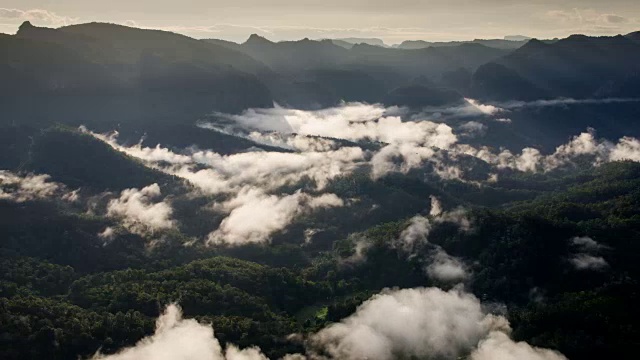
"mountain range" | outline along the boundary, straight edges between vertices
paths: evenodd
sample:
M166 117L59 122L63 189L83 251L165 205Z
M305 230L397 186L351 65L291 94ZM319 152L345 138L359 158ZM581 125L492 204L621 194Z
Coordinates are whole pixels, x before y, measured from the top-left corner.
M26 21L15 35L1 35L0 75L4 80L0 85L5 124L87 123L106 128L124 124L178 124L193 121L212 112L237 113L249 108L283 106L304 109L318 109L346 102L380 103L415 108L460 104L465 97L489 102L522 101L562 98L631 98L640 96L640 36L638 32L610 37L592 37L577 35L555 40L479 40L431 45L411 50L404 46L392 48L364 43L378 43L369 39L309 40L274 42L254 34L241 44L220 40L198 40L165 31L140 29L113 24L95 23L66 26L56 29L37 27ZM336 41L350 42L350 47L337 45Z

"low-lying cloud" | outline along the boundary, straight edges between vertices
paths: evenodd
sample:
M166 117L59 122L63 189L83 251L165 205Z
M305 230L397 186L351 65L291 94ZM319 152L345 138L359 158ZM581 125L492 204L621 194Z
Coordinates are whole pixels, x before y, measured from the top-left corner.
M164 200L156 201L161 195L160 187L156 183L140 189L133 188L122 191L119 198L110 200L107 206L107 215L121 219L124 226L130 231L134 233L143 234L149 232L153 232L174 227L176 223L171 217L173 210L171 206Z
M511 330L507 319L502 316L487 313L479 300L474 296L458 288L446 291L436 288L415 288L398 290L385 290L366 301L356 309L355 313L307 337L305 354L288 354L283 358L290 360L328 360L332 359L351 360L365 359L376 360L389 360L399 358L453 359L468 355L471 360L567 360L564 356L556 351L534 347L524 342L514 342L509 335ZM139 341L135 346L123 349L112 355L95 354L90 360L268 360L258 347L241 349L229 343L224 351L210 325L199 323L193 319L183 319L181 309L176 305L169 305L156 322L156 329L154 334Z
M410 257L414 257L419 252L426 248L428 249L428 254L425 259L425 273L431 279L443 282L457 282L465 280L469 275L467 267L462 260L450 255L441 247L429 242L429 236L435 225L441 223L451 223L456 224L461 231L470 231L471 227L471 223L463 209L456 209L452 211L443 211L442 205L437 197L431 196L431 207L430 211L431 219L421 215L417 215L410 219L408 226L402 231L398 239L393 240L392 245Z
M17 202L22 202L40 199L45 199L55 197L62 188L61 184L50 181L50 176L45 174L36 175L34 174L27 174L23 176L6 170L0 170L0 199L10 200ZM68 200L70 201L76 198L72 195L68 195Z
M640 161L640 141L626 136L616 143L596 138L592 130L579 134L547 156L534 148L524 148L520 153L461 143L457 132L449 125L418 118L403 119L404 109L357 103L345 103L340 106L323 110L309 111L279 108L248 110L239 115L215 114L216 121L199 123L200 127L242 137L258 143L282 148L288 151L267 151L255 148L229 155L193 148L174 150L163 146L145 147L141 144L122 146L117 141L117 133L106 135L97 134L81 129L117 149L144 162L147 166L187 180L203 194L214 198L211 207L226 214L219 227L208 236L209 243L240 244L250 242L268 242L271 234L284 229L299 216L313 210L308 204L310 199L327 195L325 189L332 180L351 175L358 169L366 169L374 180L394 172L407 173L415 169L421 169L443 179L466 181L478 185L482 182L465 180L465 169L459 159L470 156L488 163L494 168L487 176L486 182L496 181L498 169L510 169L525 172L545 172L576 163L578 159L585 158L594 165L621 160ZM467 98L466 110L496 118L509 110L500 106L483 104ZM490 125L466 121L459 130L468 134L479 134ZM243 230L237 224L254 210L261 215L261 220ZM267 206L278 206L282 213L262 211ZM574 104L577 100L555 100ZM594 101L624 101L613 99L599 99ZM540 106L552 104L548 101L536 103ZM367 147L359 143L373 141Z
M600 244L588 236L584 236L580 237L575 237L570 240L571 244L575 247L577 252L569 258L569 262L578 270L592 270L597 271L606 269L609 265L607 262L599 253L603 250L609 249L607 246Z
M202 324L193 319L183 319L181 308L176 305L169 305L161 316L157 319L155 333L139 341L135 346L124 349L113 355L96 354L89 360L268 360L257 348L249 348L241 350L233 345L228 345L224 352L218 340L215 338L213 328L207 324Z
M348 174L364 161L364 151L358 147L344 147L325 151L285 152L250 151L229 155L223 155L206 150L185 149L184 153L179 154L160 146L152 148L144 147L140 144L128 147L117 144L117 133L109 135L94 134L85 129L81 129L112 146L113 148L144 161L149 166L167 173L186 179L205 195L222 196L225 200L215 201L210 205L212 209L227 214L218 227L207 236L207 243L216 244L239 245L248 243L269 242L271 234L284 229L299 216L323 208L344 206L344 202L334 194L322 192L330 180L339 176ZM282 187L295 185L308 180L319 194L312 194L298 190L292 193L282 193L278 190Z
M581 253L577 254L570 258L570 261L574 266L577 270L601 270L607 268L608 264L604 258L600 256L597 256Z
M209 243L227 243L236 244L266 242L272 233L283 229L292 222L295 217L303 213L312 211L320 208L339 207L344 205L343 200L333 194L325 194L318 196L312 196L298 191L293 194L281 196L266 194L258 189L253 188L241 192L234 198L217 206L230 213L222 222L217 230L208 235Z
M459 289L446 291L436 288L417 288L400 290L386 290L363 303L354 314L335 324L330 325L310 338L311 349L328 354L330 359L358 359L387 360L399 358L454 359L470 354L470 358L475 360L494 359L516 359L555 360L566 359L563 355L555 351L532 347L525 343L515 343L509 336L510 328L507 320L503 317L485 313L479 300L474 296Z

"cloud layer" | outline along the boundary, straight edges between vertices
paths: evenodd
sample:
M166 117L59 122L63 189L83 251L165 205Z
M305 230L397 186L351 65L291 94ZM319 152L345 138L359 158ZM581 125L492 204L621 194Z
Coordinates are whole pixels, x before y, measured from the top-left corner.
M592 130L579 134L547 156L534 148L524 148L518 153L462 143L456 130L447 124L430 121L427 113L410 116L403 109L395 107L386 108L377 104L345 103L337 107L312 111L279 108L248 110L239 115L215 114L214 121L200 123L199 127L242 137L259 143L282 148L287 151L267 151L255 148L229 155L192 148L175 150L161 146L145 147L141 145L123 146L117 142L117 132L108 135L96 134L80 128L116 149L141 160L150 167L185 179L197 188L201 194L212 197L211 208L226 215L218 228L208 235L209 243L238 244L269 241L271 234L283 230L299 216L323 207L344 205L344 201L324 190L332 180L353 174L358 168L368 171L374 180L393 172L408 173L416 168L447 180L467 181L480 186L482 182L466 180L461 158L471 156L494 167L487 175L487 183L496 181L500 168L526 172L545 172L576 163L578 159L586 159L595 165L611 161L627 160L640 161L640 140L626 136L616 143L596 138ZM467 99L464 105L446 110L458 117L471 113L477 116L494 117L500 122L504 108ZM457 130L467 135L477 135L487 131L487 125L476 122L466 122ZM508 104L508 106L552 106L547 103ZM325 206L311 206L319 199L334 199ZM439 256L443 269L455 263ZM553 104L574 103L578 100L558 99ZM600 101L621 101L625 99L605 99Z
M181 309L175 305L169 305L161 316L156 320L156 329L154 334L139 341L134 347L126 348L113 355L96 354L90 360L268 360L257 348L238 349L235 345L229 345L224 352L219 342L215 337L213 329L210 325L198 323L195 319L183 319Z
M170 205L164 201L155 202L161 195L160 187L156 183L140 189L135 188L123 190L118 198L110 200L107 206L107 215L121 219L124 226L131 232L141 234L171 228L175 226L175 221L171 219L172 209Z
M399 290L384 290L359 306L354 314L311 335L306 342L308 354L289 354L283 358L289 360L326 359L356 360L360 359L385 360L400 358L455 359L468 354L472 360L567 360L564 356L556 351L533 347L524 342L515 342L509 337L510 329L508 321L502 316L487 313L476 297L458 288L446 291L436 288L415 288ZM169 305L156 322L156 329L154 334L139 341L135 346L124 349L112 355L95 354L90 360L268 360L259 348L253 347L242 350L231 344L224 350L215 336L211 325L198 323L195 319L183 319L181 309L175 305Z

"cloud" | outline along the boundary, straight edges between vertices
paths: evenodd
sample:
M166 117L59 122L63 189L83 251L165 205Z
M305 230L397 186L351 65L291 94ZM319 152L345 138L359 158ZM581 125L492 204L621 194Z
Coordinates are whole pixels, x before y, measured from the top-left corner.
M608 157L610 161L614 161L629 160L637 162L640 162L640 142L638 139L630 137L622 137L611 151Z
M139 144L130 147L122 146L117 143L117 132L107 135L88 133L107 143L115 149L149 163L156 169L187 179L208 194L236 193L246 186L251 185L268 190L273 190L286 185L293 185L307 178L314 181L318 189L324 188L330 180L339 176L351 173L359 164L364 163L365 152L360 147L344 147L327 151L315 151L325 149L321 140L310 139L305 146L299 145L309 151L295 152L283 152L249 151L225 156L209 150L197 151L185 148L185 154L177 154L159 145L153 148L143 147ZM291 140L300 144L304 139ZM167 162L172 166L165 166L159 162Z
M221 210L229 212L228 216L222 221L218 229L208 235L208 243L237 245L249 243L265 242L273 232L283 229L292 222L295 217L303 213L322 208L343 206L344 202L334 194L325 194L315 197L298 191L293 194L281 196L275 195L269 195L256 188L250 188L240 192L237 196L228 201L215 206Z
M566 360L566 357L556 351L534 347L525 342L514 342L506 333L498 331L491 331L487 337L481 341L477 349L471 355L470 360Z
M489 359L562 360L567 359L556 351L534 348L525 343L516 343L507 336L510 331L508 321L503 317L485 313L479 300L474 296L459 289L446 291L436 288L417 288L398 290L386 290L364 302L355 313L339 322L328 326L309 338L310 350L328 354L331 359L353 359L388 360L398 358L453 359L470 354L472 359L479 360Z
M583 251L592 252L597 252L602 249L606 249L606 246L600 244L591 238L587 236L580 237L575 237L571 239L571 243L576 246Z
M28 174L21 176L6 170L0 170L0 199L10 200L17 202L22 202L40 199L53 198L62 187L62 185L54 182L49 182L50 176L45 174L38 175Z
M440 201L436 196L432 195L429 196L431 204L430 213L431 216L438 216L442 214L443 210L442 205Z
M275 132L267 133L262 133L255 131L249 134L247 138L253 141L261 144L283 148L283 149L294 150L305 152L325 152L338 149L341 145L335 140L319 137L290 134L283 134ZM236 136L243 136L240 134L232 134Z
M125 148L116 143L117 132L110 135L94 135L120 150L151 163L161 170L187 179L207 193L237 192L247 183L270 191L286 185L293 185L305 179L311 179L320 191L330 180L339 176L348 175L361 166L370 165L372 178L377 179L391 172L407 173L412 170L430 164L434 174L444 179L464 181L464 170L455 161L462 155L473 156L499 169L512 169L524 172L543 172L571 164L579 157L591 156L595 165L610 161L629 160L640 161L640 141L626 136L614 144L604 140L597 140L592 130L582 133L557 148L554 153L545 156L536 148L523 148L519 154L506 150L496 152L484 146L476 147L461 143L453 129L447 125L426 120L428 113L410 116L410 120L402 120L403 109L358 103L345 103L337 107L314 111L306 111L276 107L271 109L250 109L238 115L216 114L216 122L200 123L201 127L244 137L257 142L287 149L290 152L252 151L230 155L221 155L214 152L185 149L180 155L160 146L145 149L140 145ZM468 98L466 107L478 113L492 116L514 108L529 106L554 106L565 104L638 101L635 99L562 99L506 103L499 106L483 104ZM383 145L379 150L364 150L355 144L345 145L336 139L355 141L371 140ZM462 125L460 129L468 134L486 131L486 125L473 121ZM170 162L174 167L161 166L160 161ZM496 117L496 121L511 121Z
M115 231L113 227L106 227L102 232L98 233L98 237L102 239L106 242L110 241L111 240L115 237Z
M581 253L575 255L569 260L574 267L578 270L601 270L607 268L608 264L604 258L600 256L595 256L587 254Z
M154 200L161 196L160 188L157 184L153 184L139 190L135 188L127 189L122 191L119 198L110 200L107 206L107 215L114 217L121 218L124 226L132 232L142 234L148 231L153 232L174 227L176 223L171 217L173 210L169 204L164 201L154 202Z
M424 169L443 179L464 181L465 170L458 160L464 156L472 156L500 169L512 169L524 172L544 172L574 163L577 158L588 156L595 166L605 162L627 159L640 161L640 140L624 137L616 144L596 139L592 130L585 132L558 147L551 155L544 155L537 149L525 148L518 154L505 149L497 153L485 146L476 147L459 142L458 136L450 126L420 118L402 119L403 109L358 103L345 103L337 107L314 111L306 111L276 107L272 109L250 109L238 115L216 113L215 122L199 123L200 127L243 137L259 143L280 147L290 151L267 151L251 148L244 152L226 155L207 150L188 148L176 152L160 145L144 148L141 143L127 147L117 143L117 131L106 135L91 133L85 128L79 128L118 150L143 161L147 166L187 180L203 194L215 197L213 208L226 214L219 227L208 236L209 243L222 243L268 242L270 234L284 229L297 217L310 211L311 199L321 196L328 184L334 179L352 174L358 169L368 170L374 180L393 172L407 173L414 169ZM485 115L505 112L502 107L481 104L468 98L468 106ZM455 211L434 217L434 221L457 221L460 226L465 227L464 216L454 220ZM261 214L261 221L242 230L240 224L246 221L253 210ZM482 131L486 125L468 121L464 126L472 131ZM357 141L374 141L377 148L363 149ZM264 210L270 206L277 206L283 213ZM487 181L496 181L495 171L487 175ZM295 189L311 189L304 192Z
M496 106L486 104L482 104L478 101L473 99L467 98L465 98L465 101L475 109L479 112L486 115L493 115L504 111L505 110L501 108Z
M334 194L328 193L313 195L300 191L289 194L278 194L280 188L289 185L297 185L304 180L314 182L317 191L321 191L331 179L348 174L364 161L364 153L360 147L343 147L332 150L325 148L321 141L313 141L316 145L303 146L310 151L296 152L283 152L251 151L229 155L223 155L206 150L185 149L182 155L162 147L146 148L138 144L127 148L117 143L117 132L109 135L94 134L85 129L80 129L111 145L115 149L142 160L149 166L167 173L184 178L205 194L225 196L226 200L211 204L212 209L226 214L218 229L210 233L206 239L209 244L231 244L235 245L258 242L268 242L272 233L282 230L298 216L322 208L343 206L344 202ZM329 151L316 151L315 147ZM293 140L301 143L304 139Z
M19 21L28 21L35 22L38 24L54 26L62 26L71 24L77 22L79 19L59 15L53 12L41 9L31 9L27 10L15 9L0 8L0 19L3 19Z
M90 360L268 360L256 347L241 350L230 344L224 352L219 342L215 337L212 327L206 324L201 324L193 319L183 319L181 309L175 305L169 305L157 320L154 334L139 341L135 346L124 349L112 355L95 354Z
M571 257L568 261L578 270L601 270L606 269L609 265L603 257L597 255L601 250L608 249L608 247L600 244L591 238L586 236L581 237L573 237L570 241L578 250L579 252Z
M506 318L488 313L477 298L459 288L446 291L436 288L416 288L397 290L386 289L366 301L356 309L355 313L310 335L306 342L307 354L286 354L284 360L327 359L355 360L359 359L388 360L399 358L443 358L452 359L468 355L474 360L496 359L505 360L567 360L563 355L555 351L533 347L524 342L514 342L509 336L511 329ZM199 323L194 319L184 319L180 308L172 303L157 320L154 334L142 339L134 346L123 349L112 355L96 353L90 360L268 360L258 347L240 349L231 343L223 350L210 325Z
M464 280L468 277L467 266L459 259L448 254L442 247L430 243L428 239L429 235L433 229L435 224L444 223L453 223L457 225L461 231L470 231L471 227L471 222L466 215L465 211L459 208L448 212L442 210L442 206L440 202L435 196L431 196L431 209L430 211L431 219L418 215L410 219L408 226L402 231L398 239L393 240L392 246L400 250L410 258L416 256L422 249L429 248L428 254L423 260L426 264L425 268L426 275L435 280L446 282L456 282Z
M609 23L615 24L626 23L630 21L625 17L614 14L603 14L602 13L601 18L604 22Z
M460 34L459 32L435 31L431 28L419 27L362 26L358 27L323 27L299 25L249 25L241 23L218 23L210 25L169 25L163 24L154 26L147 24L138 24L138 27L149 29L157 29L185 34L197 38L216 38L225 39L237 42L243 42L252 34L256 34L274 41L299 40L303 38L318 39L354 38L380 38L386 41L390 41L399 43L405 40L418 39L430 39L448 41L456 39L467 40L472 34ZM367 7L359 6L357 11L362 12Z
M466 268L463 262L445 252L442 248L438 247L431 257L430 264L426 267L426 271L429 277L436 280L444 282L457 282L466 279L468 275Z
M411 253L415 252L417 247L426 244L428 236L432 229L432 224L427 218L417 215L410 220L409 224L402 232L399 238L394 245L395 246L401 249L406 253Z
M631 22L625 17L617 14L607 13L602 13L593 9L586 9L574 8L570 10L551 10L546 12L541 18L545 21L560 27L561 29L575 33L600 33L605 32L614 33L618 31L622 31L621 25Z
M572 138L568 143L558 146L552 154L545 156L539 150L532 148L525 148L517 155L508 150L495 154L485 147L476 148L463 144L457 145L454 151L460 154L464 154L476 157L501 169L508 168L524 172L543 172L550 171L569 164L573 164L576 159L583 156L590 157L594 166L607 162L625 160L640 161L640 140L629 137L624 137L614 144L608 141L596 139L593 129L589 130Z
M80 198L80 189L75 189L77 190L74 190L62 195L62 200L73 203L78 201Z
M393 144L411 143L442 148L447 147L457 140L449 126L428 121L402 121L400 116L386 116L400 112L398 108L385 108L379 104L373 105L358 103L347 103L339 107L313 111L306 111L280 108L266 109L250 109L239 115L217 114L219 116L233 121L246 129L262 131L274 131L285 134L309 135L343 139L355 141L362 140L370 140Z
M459 125L458 129L462 131L462 134L473 137L478 136L484 136L487 130L487 126L479 122L475 121L469 121Z
M548 107L572 105L590 105L605 104L628 103L640 102L640 99L636 98L604 98L584 99L562 98L556 98L558 99L536 100L527 102L523 101L512 101L499 104L502 108L511 110L520 108L543 107Z

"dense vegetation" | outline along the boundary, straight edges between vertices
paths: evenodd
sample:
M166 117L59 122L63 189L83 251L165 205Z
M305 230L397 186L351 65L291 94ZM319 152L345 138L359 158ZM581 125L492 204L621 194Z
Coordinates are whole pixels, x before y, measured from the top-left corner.
M386 287L445 286L423 275L423 262L429 249L417 249L417 256L407 257L393 246L412 215L424 210L424 197L437 194L448 207L466 206L473 224L471 232L461 232L446 222L434 227L428 240L470 264L473 275L465 286L484 301L506 304L516 339L559 350L572 359L625 353L637 347L639 314L633 305L638 301L639 256L640 202L640 163L620 162L583 170L561 170L541 175L505 172L498 183L480 188L453 181L425 182L409 176L389 176L375 182L363 174L335 180L329 187L343 197L360 196L363 209L373 201L386 205L364 217L355 208L304 219L289 232L274 236L273 244L225 248L182 245L196 225L187 209L178 213L183 232L166 232L153 247L140 235L122 233L108 243L96 235L114 220L81 212L74 205L52 200L38 200L16 203L0 199L0 248L0 313L2 358L38 359L43 357L65 359L91 355L98 349L108 354L153 332L154 319L166 304L179 301L187 316L210 322L220 340L244 346L257 345L274 358L299 349L300 345L286 341L286 334L311 332L351 314L359 303ZM137 165L135 161L82 134L56 127L35 136L31 156L20 166L37 169L43 165L54 178L100 191L121 189L125 183L164 181L163 188L179 197L186 185ZM609 267L604 271L577 271L568 260L576 249L569 239L587 234L598 241ZM92 163L70 169L67 163L41 157L53 152L73 159L66 146L103 155L99 165L127 169L118 178L94 177ZM295 230L306 222L325 225L328 231L310 246L302 246L302 233ZM365 261L351 261L358 239L366 239ZM360 237L349 236L353 231L362 233Z

